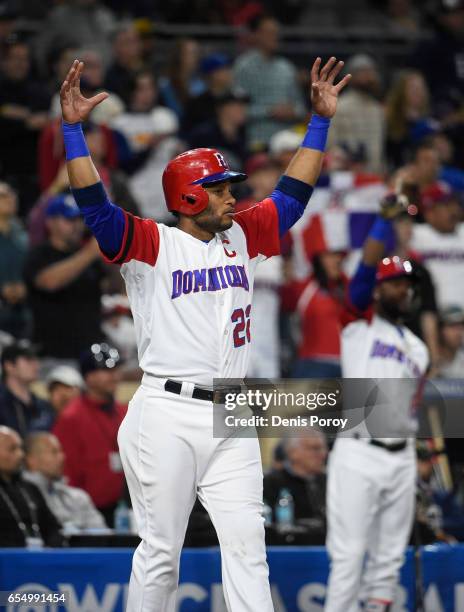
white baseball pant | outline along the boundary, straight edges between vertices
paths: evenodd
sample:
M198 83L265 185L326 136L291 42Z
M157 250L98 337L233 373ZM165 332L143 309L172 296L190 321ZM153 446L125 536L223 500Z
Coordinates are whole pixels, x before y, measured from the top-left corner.
M175 612L179 572L179 561L189 516L197 494L208 512L216 529L221 548L223 588L227 609L231 612L273 612L268 578L262 510L262 468L258 438L213 438L213 403L176 395L164 390L165 379L156 379L145 375L141 386L134 395L118 434L119 447L141 542L134 554L128 595L127 612Z
M414 514L416 469L415 450L411 440L403 451L393 452L371 445L364 439L338 438L329 460L327 497L328 519L327 548L332 561L324 612L359 612L359 599L366 601L371 598L388 602L394 601L399 573L409 538Z

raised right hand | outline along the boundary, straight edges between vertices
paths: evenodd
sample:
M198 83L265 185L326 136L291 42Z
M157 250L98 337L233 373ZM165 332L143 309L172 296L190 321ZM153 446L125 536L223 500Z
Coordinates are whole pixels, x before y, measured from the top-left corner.
M83 96L80 89L80 79L85 63L75 60L66 77L60 90L60 100L63 118L66 123L77 123L85 121L94 107L107 98L109 94L105 92L99 93L88 99Z

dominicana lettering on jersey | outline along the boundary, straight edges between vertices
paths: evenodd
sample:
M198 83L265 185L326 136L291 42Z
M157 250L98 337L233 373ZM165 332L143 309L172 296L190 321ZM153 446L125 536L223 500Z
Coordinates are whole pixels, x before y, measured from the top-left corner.
M370 357L377 357L395 359L401 363L405 362L411 369L414 375L418 377L421 375L421 370L405 353L405 352L393 344L387 344L379 340L375 340L371 352Z
M172 274L172 290L171 299L174 299L184 294L195 293L203 291L217 291L231 287L241 287L249 292L249 284L244 265L228 265L211 268L205 268L185 271L181 270L175 270Z

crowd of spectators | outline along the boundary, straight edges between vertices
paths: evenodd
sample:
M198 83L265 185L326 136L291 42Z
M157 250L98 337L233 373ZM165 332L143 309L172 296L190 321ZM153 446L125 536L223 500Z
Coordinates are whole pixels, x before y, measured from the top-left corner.
M420 278L416 310L408 324L429 345L433 377L462 378L464 363L464 158L461 154L464 131L464 2L436 1L428 13L413 1L355 0L349 17L332 2L294 0L288 3L235 0L212 3L178 0L172 2L75 0L41 2L2 0L0 4L0 344L2 376L0 391L0 511L3 520L0 545L16 545L38 535L47 543L63 543L59 522L69 531L113 525L115 507L126 494L115 438L126 408L115 399L119 380L139 381L133 324L118 269L103 262L94 239L89 236L69 190L60 125L59 87L74 57L86 62L80 87L87 97L104 90L110 94L84 127L89 149L111 199L130 212L172 225L175 221L165 207L160 178L167 161L187 148L215 146L237 170L247 171L250 180L236 191L239 209L268 196L298 147L311 114L307 74L280 50L281 25L300 24L319 18L323 24L353 23L358 10L383 27L416 34L427 25L430 36L421 40L400 71L380 65L373 56L363 53L344 58L353 77L332 123L324 168L304 216L282 241L282 255L260 265L256 278L251 377L331 377L340 375L340 308L363 242L385 193L392 189L408 192L411 213L396 220L390 252L410 259ZM265 496L272 508L282 488L289 489L295 500L296 519L310 519L315 541L323 541L325 530L325 481L326 441L316 433L307 439L287 441L281 447L283 462L265 477ZM241 25L235 54L225 53L221 46L184 37L173 41L169 54L159 52L153 27L154 22ZM422 474L422 492L434 496L426 469ZM37 25L31 30L20 25L29 19ZM39 381L48 399L35 392Z

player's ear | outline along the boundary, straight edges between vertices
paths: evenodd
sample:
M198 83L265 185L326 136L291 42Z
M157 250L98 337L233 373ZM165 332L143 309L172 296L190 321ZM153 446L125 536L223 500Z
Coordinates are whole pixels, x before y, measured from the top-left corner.
M373 300L378 302L380 295L379 287L376 287L373 292Z

